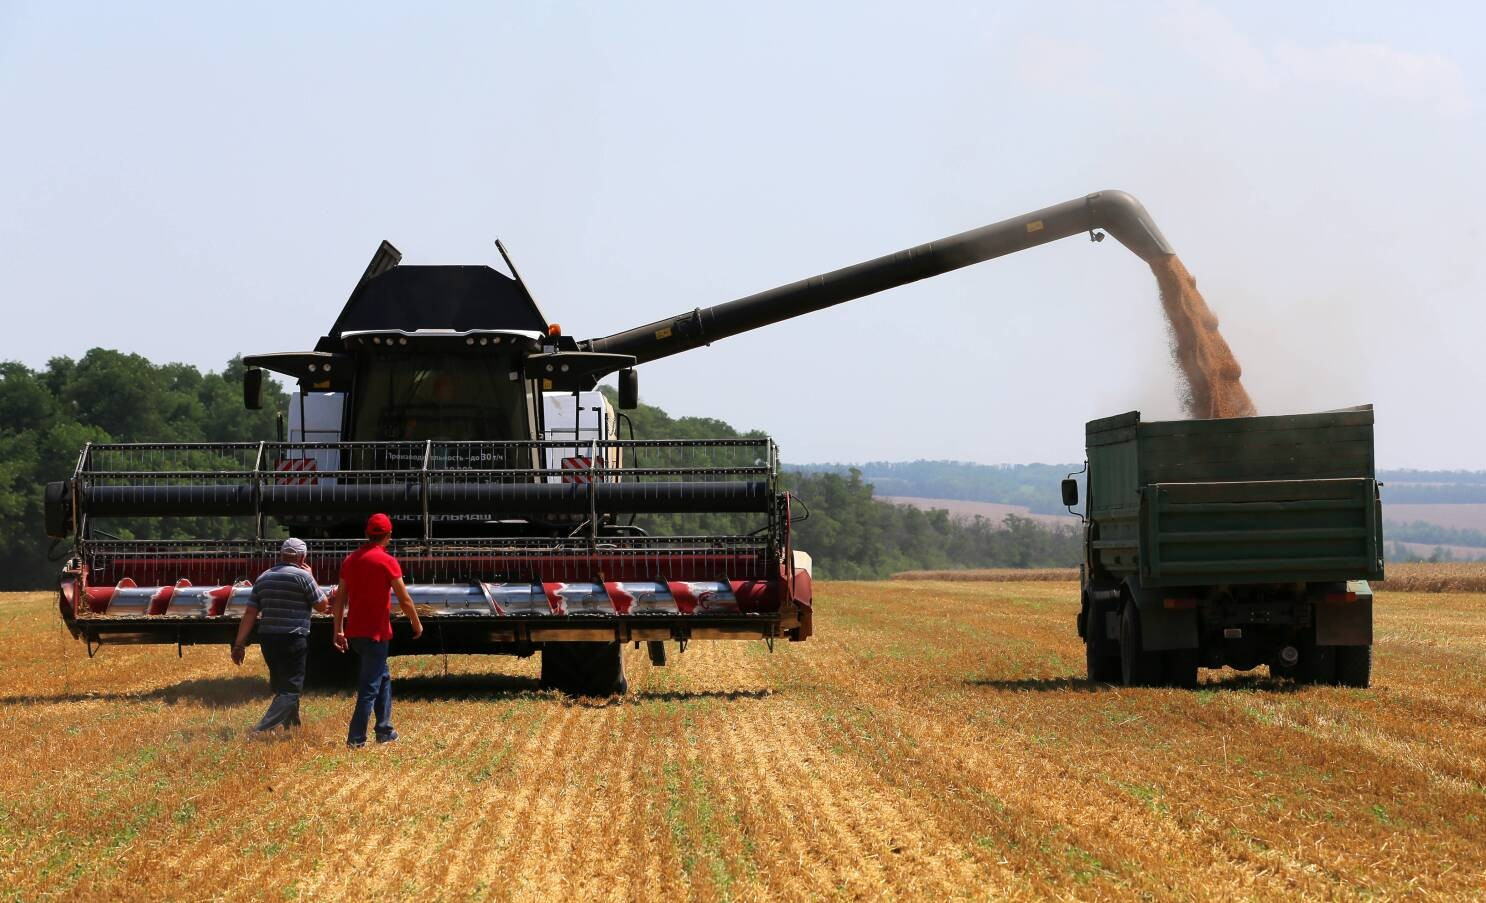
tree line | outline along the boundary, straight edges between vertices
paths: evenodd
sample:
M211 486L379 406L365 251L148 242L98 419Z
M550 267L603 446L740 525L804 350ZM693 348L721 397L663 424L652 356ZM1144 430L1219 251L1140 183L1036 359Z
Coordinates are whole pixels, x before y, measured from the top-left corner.
M1075 527L1049 527L1033 519L1011 515L999 524L982 517L959 519L942 510L926 511L876 500L874 482L865 477L862 468L849 465L786 466L780 483L797 498L792 508L794 545L813 555L816 576L832 579L882 579L897 571L1008 567L1075 567L1081 558L1080 535ZM943 462L914 462L908 465L873 464L874 471L917 474L928 480L937 474L951 474L961 484L968 473L996 474L985 500L1057 500L1057 482L1068 472L1064 466L1030 465L999 468ZM674 418L657 407L644 404L628 413L636 439L764 438L762 431L740 431L720 419L691 417ZM659 533L679 534L706 528L691 515L642 518L639 524ZM707 518L712 527L745 532L749 525L741 521L724 525L716 518Z
M235 357L219 371L204 372L186 363L156 364L137 354L94 348L79 358L57 357L38 370L13 361L0 363L0 590L36 589L52 585L68 546L45 539L42 508L44 484L70 477L86 442L252 442L275 438L277 413L287 410L288 396L269 380L262 410L246 410L242 403L243 364ZM880 502L859 469L847 467L824 472L792 472L782 475L782 486L796 495L794 544L815 556L818 576L841 579L876 579L898 570L1072 565L1079 559L1078 535L1070 528L1050 528L1026 518L1010 517L1002 524ZM761 431L743 432L718 419L672 416L657 407L644 405L628 414L636 438L762 438ZM665 532L726 532L744 526L708 518L706 522L688 523L652 517L649 525ZM169 536L210 538L219 525L210 518L180 518L170 525Z
M1059 464L1013 464L989 465L947 460L917 460L908 462L869 462L861 465L841 464L818 464L788 465L790 472L829 473L845 475L854 469L858 470L880 495L991 502L1021 506L1034 513L1049 514L1064 514L1059 487L1061 480L1070 473L1081 469L1081 465Z
M219 372L202 372L190 364L155 364L139 355L94 348L77 360L59 356L37 371L15 362L0 362L0 590L34 589L54 583L66 547L44 538L42 503L45 483L70 477L86 442L202 442L257 441L274 437L276 411L286 410L287 398L279 387L268 382L263 410L245 410L242 400L242 363L235 357ZM184 521L177 528L184 534L207 526Z

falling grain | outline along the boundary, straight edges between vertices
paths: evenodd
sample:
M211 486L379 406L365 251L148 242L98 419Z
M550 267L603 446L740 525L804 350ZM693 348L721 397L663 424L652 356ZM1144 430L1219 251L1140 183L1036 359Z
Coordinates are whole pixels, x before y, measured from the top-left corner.
M1150 264L1159 286L1161 302L1171 331L1172 355L1183 381L1182 402L1189 417L1202 419L1252 416L1257 412L1241 381L1242 369L1219 329L1218 320L1197 288L1196 281L1178 257L1173 255Z

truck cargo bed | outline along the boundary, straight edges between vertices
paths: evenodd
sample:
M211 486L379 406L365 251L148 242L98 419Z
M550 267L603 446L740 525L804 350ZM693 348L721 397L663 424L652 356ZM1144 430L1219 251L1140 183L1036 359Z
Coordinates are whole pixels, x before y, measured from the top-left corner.
M1139 514L1144 553L1139 560L1142 584L1149 587L1191 584L1234 584L1333 581L1382 578L1376 481L1366 478L1347 479L1289 480L1206 483L1158 483L1143 487Z

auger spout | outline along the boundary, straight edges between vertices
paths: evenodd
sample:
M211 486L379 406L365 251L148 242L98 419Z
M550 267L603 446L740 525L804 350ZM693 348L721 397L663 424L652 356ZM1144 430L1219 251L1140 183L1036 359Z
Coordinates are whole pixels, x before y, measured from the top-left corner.
M697 309L582 344L586 351L633 355L638 363L662 358L761 327L923 279L1078 234L1104 230L1149 264L1172 256L1174 252L1141 203L1124 191L1103 191L708 308Z

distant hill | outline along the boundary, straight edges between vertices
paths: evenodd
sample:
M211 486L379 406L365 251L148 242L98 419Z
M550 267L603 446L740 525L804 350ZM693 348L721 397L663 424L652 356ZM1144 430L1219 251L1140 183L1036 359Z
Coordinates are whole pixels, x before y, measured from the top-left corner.
M1060 499L1059 482L1083 465L1063 464L1019 464L993 465L941 460L919 460L908 462L782 464L784 470L800 477L828 475L851 481L854 472L873 498L923 510L943 509L959 519L978 514L999 525L1002 513L995 506L1009 506L1009 511L1041 516L1069 516ZM1437 557L1472 558L1486 554L1486 471L1462 471L1395 469L1378 471L1384 504L1385 534L1390 559ZM707 418L671 418L662 411L644 406L635 415L638 434L682 438L739 434L730 425Z
M816 576L837 579L876 579L904 570L972 569L990 567L1068 567L1077 564L1082 550L1075 520L1065 524L1043 522L1016 512L1032 506L1025 501L1014 502L1006 511L980 512L980 517L955 517L947 510L954 502L928 510L909 504L889 504L876 497L873 480L849 465L826 465L812 468L784 465L783 486L795 494L795 546L813 555ZM628 413L636 438L716 438L763 435L757 431L745 433L724 422L707 418L673 417L658 408L643 404ZM653 515L639 519L639 525L658 532L677 534L704 532L719 527L719 518L693 515ZM1003 479L1002 490L1017 499L1016 489L1033 480ZM1034 464L1054 473L1051 500L1057 502L1057 482L1068 471ZM961 491L973 491L973 483L961 475ZM949 465L950 474L957 467L976 468L980 465ZM882 465L877 474L899 465ZM1047 498L1035 499L1046 506Z
M1382 493L1385 504L1486 504L1486 472L1474 471L1382 470L1377 474L1383 485Z
M988 465L965 462L917 460L910 462L870 462L863 464L784 464L786 470L803 473L829 473L844 475L854 469L860 472L863 481L872 485L879 496L886 496L987 502L1022 507L1035 514L1067 515L1060 498L1060 482L1071 472L1081 470L1081 465L1057 464L1024 464Z
M1067 514L1060 501L1059 482L1082 464L1014 464L990 465L952 461L917 460L909 462L869 462L862 464L817 463L784 465L785 469L796 472L848 474L853 468L859 471L864 482L872 484L877 495L986 502L1018 506L1038 514ZM1385 505L1486 505L1486 471L1432 471L1399 469L1378 471ZM1409 518L1442 523L1429 516Z

